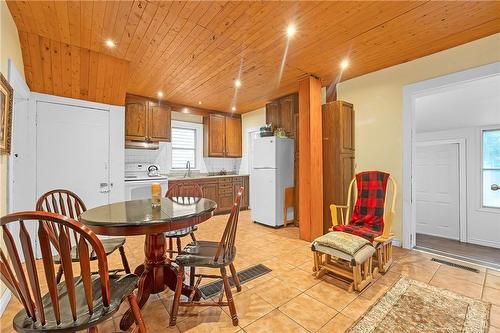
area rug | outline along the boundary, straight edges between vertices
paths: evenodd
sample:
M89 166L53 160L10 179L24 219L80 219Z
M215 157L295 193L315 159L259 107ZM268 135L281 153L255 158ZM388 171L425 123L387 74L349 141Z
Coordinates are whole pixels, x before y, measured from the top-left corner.
M349 333L402 332L424 332L428 333L437 332L461 332L468 333L487 332L489 323L490 304L481 301L457 294L453 292L404 277L402 277L348 330Z

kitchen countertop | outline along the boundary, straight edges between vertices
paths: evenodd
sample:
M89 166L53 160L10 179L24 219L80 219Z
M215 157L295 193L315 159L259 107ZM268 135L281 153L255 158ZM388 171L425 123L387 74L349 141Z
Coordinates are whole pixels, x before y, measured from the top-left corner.
M250 175L248 174L238 174L218 175L210 176L207 174L198 174L187 178L185 178L181 175L167 175L169 179L169 180L173 181L178 180L188 180L207 179L214 179L230 177L245 177Z

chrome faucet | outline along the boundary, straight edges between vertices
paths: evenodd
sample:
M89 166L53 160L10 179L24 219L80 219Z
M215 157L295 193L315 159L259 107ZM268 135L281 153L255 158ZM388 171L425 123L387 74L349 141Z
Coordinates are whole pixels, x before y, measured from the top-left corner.
M190 161L187 161L186 166L187 171L186 172L184 175L184 178L190 178L191 176L191 168Z

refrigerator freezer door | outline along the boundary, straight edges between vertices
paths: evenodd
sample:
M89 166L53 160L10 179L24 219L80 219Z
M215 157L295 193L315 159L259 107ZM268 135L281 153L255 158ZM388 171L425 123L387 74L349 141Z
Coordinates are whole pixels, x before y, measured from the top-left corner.
M277 189L276 178L276 169L253 169L252 171L250 188L252 189L252 204L251 217L253 221L275 227L277 224L277 210L276 193Z
M254 147L253 162L252 166L256 169L265 168L276 168L276 137L263 137L261 138L256 138L254 142Z

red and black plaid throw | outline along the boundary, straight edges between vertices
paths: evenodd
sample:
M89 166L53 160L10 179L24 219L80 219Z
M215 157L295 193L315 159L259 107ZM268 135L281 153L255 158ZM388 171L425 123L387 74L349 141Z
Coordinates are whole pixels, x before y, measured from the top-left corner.
M378 171L367 171L356 174L357 190L357 198L352 215L351 222L347 225L341 225L334 227L334 230L348 232L372 241L383 233L384 223L383 217L384 215L384 205L389 174Z

